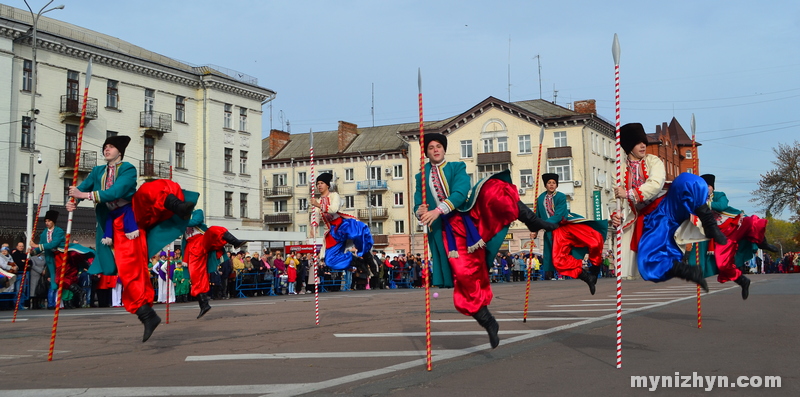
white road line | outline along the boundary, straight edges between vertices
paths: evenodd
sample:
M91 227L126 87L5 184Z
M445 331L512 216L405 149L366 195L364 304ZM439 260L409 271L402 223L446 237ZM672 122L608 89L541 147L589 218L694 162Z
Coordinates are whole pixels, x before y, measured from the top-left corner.
M0 322L11 322L14 320L12 319L0 319ZM27 319L25 318L20 318L15 321L27 321Z
M232 354L197 356L188 356L185 361L213 361L236 360L257 360L280 359L310 359L333 358L364 358L387 357L418 357L427 355L425 351L422 350L418 351L389 351L367 352L328 352L306 353L287 353L265 354ZM446 350L434 350L431 354L438 355L445 354Z
M527 321L562 321L583 320L592 318L594 317L544 317L542 318L528 318ZM441 319L439 320L431 320L432 323L475 323L475 319ZM519 322L523 320L519 318L502 319L497 318L496 321L501 322Z
M623 297L623 301L638 300L663 300L669 297L641 297L637 296L635 297ZM587 300L581 300L581 302L616 302L616 299L589 299Z
M615 310L615 308L605 308L601 309L579 309L549 310L542 310L528 311L528 313L552 313L575 312L587 312L608 311ZM497 313L508 314L523 314L525 311L500 311Z
M426 337L426 332L397 332L393 333L389 333L372 333L350 334L334 334L334 337L343 338L368 338L391 337ZM432 336L465 336L486 335L486 331L436 331L431 333ZM536 333L541 331L539 330L500 330L499 334L503 335Z
M548 307L580 307L595 306L599 306L616 305L616 302L611 302L607 303L603 303L585 304L570 304L552 305L548 305ZM636 305L645 305L652 304L652 302L632 302L634 303L629 303L627 304ZM624 297L623 300L624 302Z

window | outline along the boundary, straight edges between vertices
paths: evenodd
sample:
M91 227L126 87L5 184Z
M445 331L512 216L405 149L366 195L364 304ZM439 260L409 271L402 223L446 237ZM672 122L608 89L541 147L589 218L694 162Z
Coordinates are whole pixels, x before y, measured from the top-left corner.
M24 173L20 175L20 203L27 203L29 188L30 190L30 178L29 174L24 174Z
M299 232L306 233L308 232L308 225L299 225Z
M354 169L352 168L348 168L344 170L345 172L345 182L353 182L354 180Z
M106 107L114 109L118 109L119 100L118 85L118 81L112 80L107 80L107 100Z
M381 180L382 176L381 175L381 168L380 166L377 166L373 167L369 167L368 172L368 179L371 180Z
M248 152L246 151L240 151L240 169L239 173L242 174L248 174L247 169Z
M396 178L403 178L403 165L394 165L393 170L393 177Z
M240 193L240 218L248 218L248 194L246 193Z
M394 193L394 206L403 206L404 204L404 196L403 192L396 192L398 193Z
M489 153L494 152L494 141L491 137L487 139L482 139L483 147L483 153Z
M307 212L308 210L308 199L306 198L302 198L298 199L298 211L301 212Z
M485 165L478 165L478 179L480 180L486 177L501 171L508 169L508 164L489 164Z
M288 229L286 226L283 226L279 227L273 227L272 226L271 231L285 232L289 230Z
M354 196L350 195L351 196L344 196L344 208L351 209L355 208L354 201L355 203Z
M31 149L31 118L23 116L22 119L21 142L21 148L27 149Z
M64 178L63 181L63 191L64 203L66 204L69 200L69 188L71 185L72 179L70 178Z
M281 174L274 174L273 177L273 186L286 186L287 184L287 174L283 173Z
M287 212L287 201L285 200L279 200L274 202L274 212L277 213L283 213Z
M224 104L224 123L223 127L227 129L232 129L232 105L230 104Z
M507 151L508 151L508 138L506 137L498 137L498 151L502 152Z
M518 137L519 141L519 153L522 154L528 154L532 153L531 142L531 140L530 135L521 135Z
M382 195L380 194L374 194L370 196L370 207L383 207L382 200Z
M524 169L520 170L520 187L524 188L528 187L532 187L534 183L533 176L533 170L531 169Z
M383 222L379 222L375 221L369 225L371 233L374 235L377 234L383 234Z
M232 155L233 149L229 148L225 148L224 151L224 172L228 173L232 173Z
M175 143L175 167L177 168L186 169L185 158L185 143Z
M548 172L558 174L559 178L559 181L572 181L571 170L571 159L564 159L560 160L548 160Z
M568 146L567 144L567 140L566 131L558 131L554 132L554 147L564 147Z
M690 167L689 169L688 167L686 172L689 173L694 173L693 170L694 169Z
M685 158L688 159L692 159L693 157L692 150L687 150L686 153Z
M176 99L176 109L175 118L177 122L185 122L185 97L181 96L177 96Z
M247 109L245 108L240 108L239 123L239 131L247 131Z
M79 126L70 124L65 124L65 165L69 166L74 165L76 159L78 134L79 130Z
M395 221L395 233L398 234L404 234L404 221L402 220L397 220L399 221Z
M32 75L33 74L32 61L30 60L23 60L23 73L22 90L28 92L32 91L33 78Z
M470 140L462 140L460 145L461 149L461 158L472 158L473 156L473 150L472 141Z

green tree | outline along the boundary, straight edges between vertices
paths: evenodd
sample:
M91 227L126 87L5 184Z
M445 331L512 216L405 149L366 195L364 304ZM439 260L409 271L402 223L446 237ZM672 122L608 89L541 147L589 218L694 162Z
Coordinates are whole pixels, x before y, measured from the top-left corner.
M781 214L786 208L791 212L791 216L794 221L800 221L800 144L796 140L792 145L779 143L777 148L772 148L776 158L772 163L777 167L760 176L759 189L751 193L755 196L751 200L764 208L767 214Z
M766 232L766 241L776 246L782 247L784 253L787 252L796 252L800 251L800 223L796 222L791 222L773 218L769 216L767 216L768 222Z

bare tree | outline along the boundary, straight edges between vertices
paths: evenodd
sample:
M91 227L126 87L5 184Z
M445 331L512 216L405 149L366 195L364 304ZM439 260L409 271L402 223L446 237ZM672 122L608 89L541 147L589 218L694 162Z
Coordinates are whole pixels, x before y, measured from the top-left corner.
M785 209L790 209L795 220L800 220L800 144L797 140L792 145L779 143L777 148L772 148L776 159L772 162L776 167L760 177L758 190L751 192L755 196L751 201L756 203L766 209L767 214L781 213Z

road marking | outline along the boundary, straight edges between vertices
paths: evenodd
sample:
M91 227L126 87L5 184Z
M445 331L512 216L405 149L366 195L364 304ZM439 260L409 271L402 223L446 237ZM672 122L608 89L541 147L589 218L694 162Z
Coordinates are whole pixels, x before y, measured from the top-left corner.
M426 337L426 332L390 332L388 333L371 333L349 334L334 334L335 337L346 338L364 338L387 337ZM431 333L432 336L472 336L481 335L486 336L486 331L436 331ZM538 330L506 330L498 332L502 335L538 333L542 331Z
M527 321L551 321L574 320L583 320L592 318L594 317L545 317L541 318L528 318ZM436 323L475 323L475 319L442 319L438 320L431 320L431 322ZM523 319L513 318L511 319L496 319L496 321L501 322L519 322Z
M186 361L213 361L236 360L258 360L281 359L310 359L333 358L364 358L387 357L418 357L427 355L423 349L419 351L388 351L366 352L328 352L306 353L287 353L265 354L232 354L197 356L187 356ZM432 351L432 354L437 355L445 354L446 350Z
M616 305L616 302L610 302L608 303L604 303L582 304L566 304L552 305L548 305L548 307L578 307L597 306ZM652 302L634 302L632 303L628 303L626 304L637 305L645 305L652 304Z

